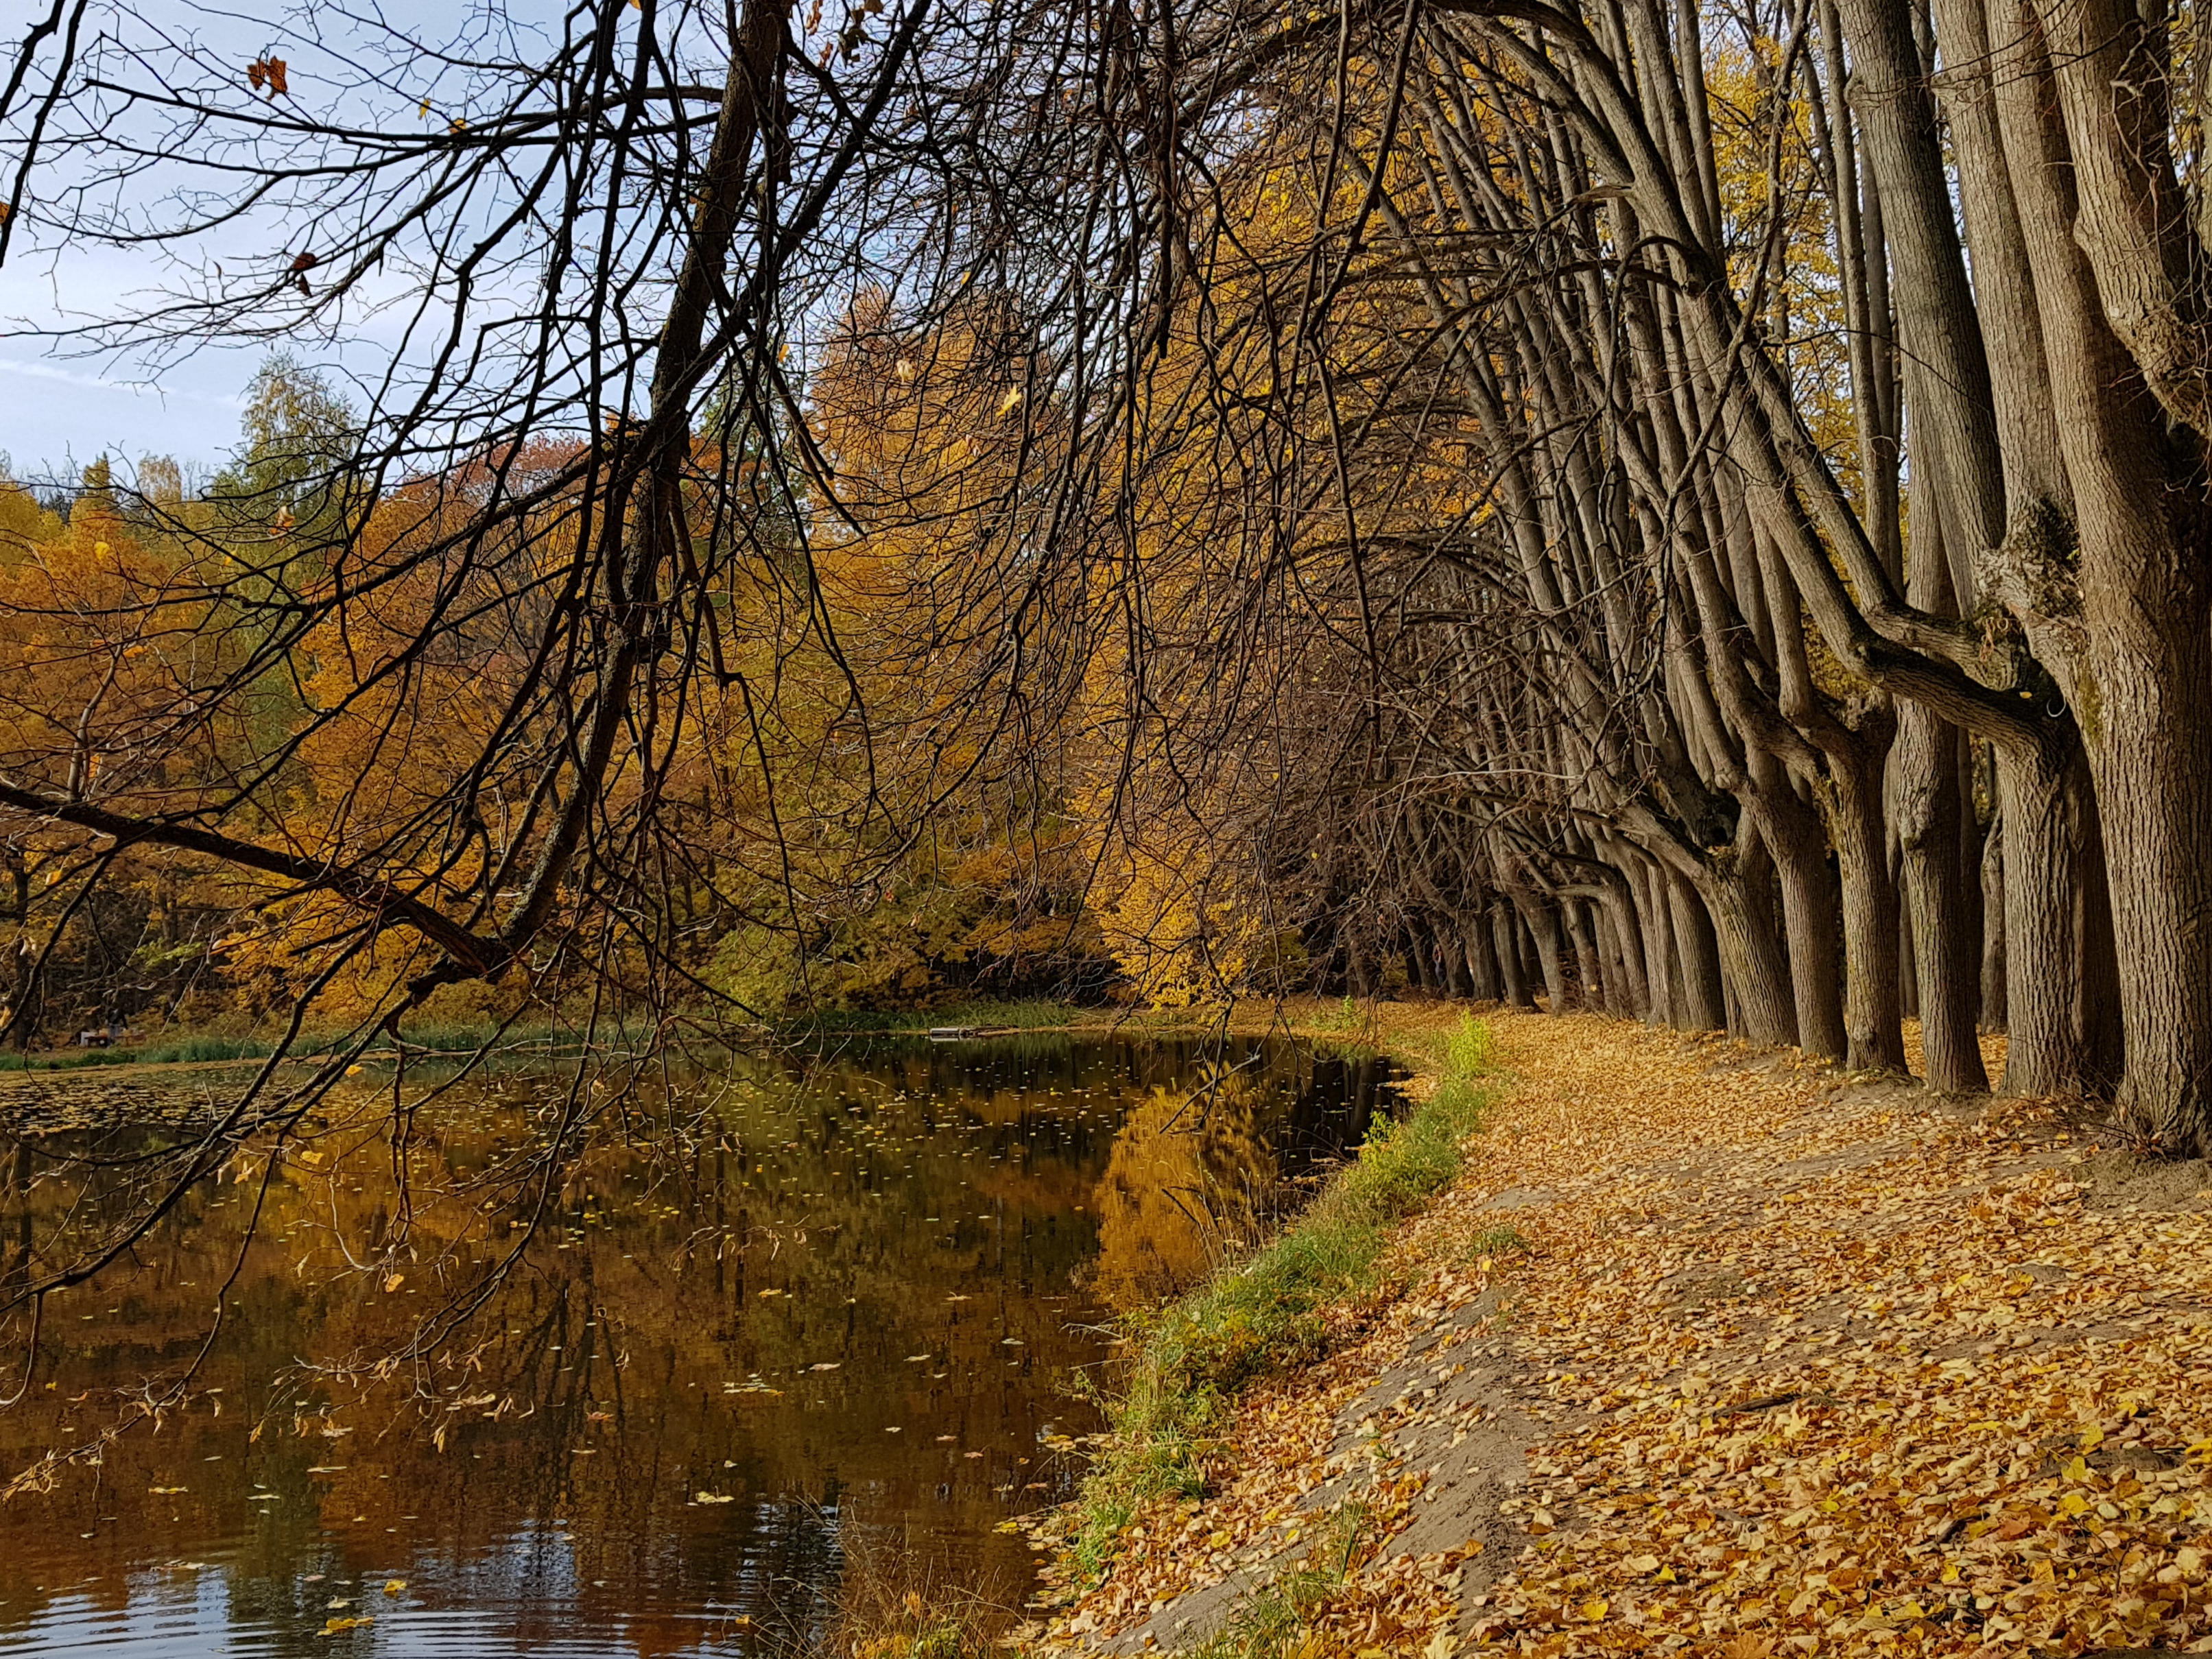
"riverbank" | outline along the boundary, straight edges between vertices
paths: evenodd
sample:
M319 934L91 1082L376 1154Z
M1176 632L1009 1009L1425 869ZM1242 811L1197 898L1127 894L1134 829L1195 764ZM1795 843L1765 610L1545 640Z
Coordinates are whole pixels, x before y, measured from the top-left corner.
M2212 1224L2204 1164L2140 1164L2095 1124L2038 1103L1935 1100L1911 1088L1591 1016L1499 1015L1489 1017L1499 1077L1458 1178L1393 1236L1363 1284L1322 1309L1298 1357L1222 1399L1185 1452L1197 1483L1162 1482L1120 1515L1095 1501L1060 1513L1034 1539L1054 1555L1054 1588L1018 1641L1039 1651L1192 1651L1263 1659L1486 1651L1729 1655L2212 1650L2205 1464L2212 1455ZM1434 1083L1445 1009L1378 1009L1375 1036Z

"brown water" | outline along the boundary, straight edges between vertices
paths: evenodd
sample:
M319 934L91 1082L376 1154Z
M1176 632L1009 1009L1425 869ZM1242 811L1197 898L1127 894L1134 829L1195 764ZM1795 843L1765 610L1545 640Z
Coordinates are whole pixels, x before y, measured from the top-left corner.
M528 1194L470 1184L538 1133L559 1081L522 1074L469 1085L424 1109L410 1157L417 1207L395 1266L398 1198L389 1146L337 1123L268 1182L248 1163L194 1190L125 1270L50 1303L29 1394L0 1415L0 1474L111 1431L147 1377L177 1374L206 1339L217 1293L228 1306L184 1403L51 1470L52 1486L0 1503L0 1655L625 1655L763 1653L817 1641L856 1577L971 1585L1010 1605L1029 1591L1034 1561L1010 1518L1071 1495L1095 1416L1070 1390L1106 1353L1106 1304L1153 1297L1190 1276L1296 1173L1364 1134L1382 1073L1291 1048L1030 1039L933 1048L884 1047L811 1069L763 1062L672 1087L694 1122L650 1154L617 1144L586 1152L535 1232L516 1226ZM487 1306L374 1382L348 1370L392 1355L491 1259L522 1249ZM99 1193L54 1173L65 1134L15 1141L17 1189L41 1218ZM1194 1108L1188 1096L1204 1070L1240 1061L1237 1085ZM11 1393L27 1355L0 1346L0 1385Z

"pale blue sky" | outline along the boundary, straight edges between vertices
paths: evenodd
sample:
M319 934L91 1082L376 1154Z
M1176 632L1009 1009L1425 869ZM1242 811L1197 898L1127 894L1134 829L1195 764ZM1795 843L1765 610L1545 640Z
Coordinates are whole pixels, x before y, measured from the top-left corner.
M240 396L261 356L258 349L210 349L150 375L147 365L127 357L85 357L25 336L23 327L53 328L120 301L154 275L143 257L94 248L52 256L33 252L0 269L0 445L19 477L40 477L80 465L103 453L134 462L150 453L213 465L223 460L236 439Z

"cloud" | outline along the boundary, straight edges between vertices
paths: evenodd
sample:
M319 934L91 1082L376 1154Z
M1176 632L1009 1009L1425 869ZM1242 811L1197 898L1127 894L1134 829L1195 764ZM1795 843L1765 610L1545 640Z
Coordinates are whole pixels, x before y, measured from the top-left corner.
M222 394L167 387L152 381L119 381L65 368L47 362L19 361L0 357L0 373L135 398L152 397L165 404L179 401L213 406L235 411L246 406L244 398L235 394Z

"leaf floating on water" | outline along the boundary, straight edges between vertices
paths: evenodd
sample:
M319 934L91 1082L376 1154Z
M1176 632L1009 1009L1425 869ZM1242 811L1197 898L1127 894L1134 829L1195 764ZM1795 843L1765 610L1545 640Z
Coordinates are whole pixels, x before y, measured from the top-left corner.
M386 1277L383 1283L383 1290L388 1294L395 1291L404 1284L405 1274L395 1273Z
M153 1495L173 1495L185 1493L189 1489L183 1486L156 1486L149 1489Z
M388 1596L398 1596L408 1589L408 1581L396 1577L386 1580L383 1587L383 1593Z
M694 1493L694 1503L700 1504L726 1504L734 1501L734 1495L715 1493L702 1490Z
M338 1634L346 1631L374 1625L375 1620L373 1615L334 1617L327 1621L319 1634L325 1637Z

